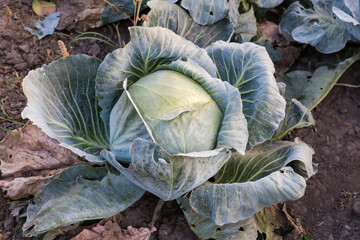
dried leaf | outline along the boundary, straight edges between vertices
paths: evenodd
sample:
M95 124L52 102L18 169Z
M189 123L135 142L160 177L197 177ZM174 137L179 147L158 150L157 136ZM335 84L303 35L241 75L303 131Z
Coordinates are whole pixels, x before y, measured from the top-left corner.
M102 0L71 0L65 1L61 0L57 0L56 3L57 7L57 11L60 12L61 18L60 22L56 30L71 30L75 28L76 30L81 32L86 31L90 28L94 28L99 27L102 25L100 18L101 13L105 7L105 2Z
M105 240L103 239L110 240L146 240L150 239L150 234L156 230L156 229L151 230L147 228L139 228L139 229L128 226L126 231L121 229L117 222L108 221L103 225L99 224L91 230L85 229L78 235L71 240Z
M284 47L289 46L290 42L285 39L279 32L279 26L276 24L270 21L266 21L263 23L258 23L258 26L261 32L269 42L275 44L280 47Z
M82 163L76 155L69 150L62 147L55 141L42 132L39 128L34 125L28 125L25 128L13 131L16 134L8 134L0 144L0 148L2 152L0 170L3 179L0 182L0 186L7 192L6 197L13 199L18 199L30 195L36 195L41 190L42 184L46 182L49 178L59 175L66 167Z
M281 58L280 59L275 65L276 73L275 72L276 77L281 76L287 72L288 72L291 67L299 57L302 50L303 49L296 47L292 46L288 46L290 47L281 48L280 53Z
M40 16L44 16L55 13L56 11L56 5L53 3L45 1L39 0L33 0L32 5L33 10L36 14Z

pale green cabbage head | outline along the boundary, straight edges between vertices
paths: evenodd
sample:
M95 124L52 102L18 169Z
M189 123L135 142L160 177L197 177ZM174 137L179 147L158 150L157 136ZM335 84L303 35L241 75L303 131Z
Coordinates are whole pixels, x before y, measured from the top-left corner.
M214 149L217 142L217 137L223 118L223 114L214 99L197 82L181 73L170 70L161 70L147 75L139 80L134 84L130 86L128 90L140 114L149 127L156 142L169 153L173 154L182 153L197 152Z

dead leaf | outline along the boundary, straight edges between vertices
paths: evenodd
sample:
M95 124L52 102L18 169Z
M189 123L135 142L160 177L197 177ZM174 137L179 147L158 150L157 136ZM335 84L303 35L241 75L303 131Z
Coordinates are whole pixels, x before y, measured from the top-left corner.
M270 21L266 21L263 23L258 23L258 26L262 34L265 36L266 40L280 47L286 47L290 45L290 42L285 39L279 32L279 26L276 24Z
M83 163L77 156L69 150L62 147L54 140L49 137L34 125L29 125L24 128L14 131L15 135L9 133L0 143L1 154L0 167L0 171L2 175L2 180L0 180L0 187L7 192L5 196L14 200L31 195L35 195L40 192L43 183L47 182L49 178L59 175L65 169L70 166Z
M33 0L32 5L33 10L37 15L41 16L45 16L56 12L56 5L53 3L47 1L39 0Z
M99 27L102 25L100 18L101 13L105 7L105 2L102 0L71 0L65 1L61 0L57 0L56 3L57 7L57 11L60 12L61 19L59 24L56 29L59 30L65 30L63 29L70 30L75 29L81 32L86 31L90 28L94 28Z
M280 61L279 61L275 64L276 74L275 72L276 77L277 77L281 76L287 72L288 72L291 67L299 57L301 53L302 49L297 47L292 46L288 46L290 47L281 48L280 53Z
M139 228L139 229L128 226L126 231L121 229L117 222L112 221L108 221L103 225L99 224L91 229L85 229L78 235L71 240L130 240L149 240L151 233L155 231L156 229L151 230L147 228Z

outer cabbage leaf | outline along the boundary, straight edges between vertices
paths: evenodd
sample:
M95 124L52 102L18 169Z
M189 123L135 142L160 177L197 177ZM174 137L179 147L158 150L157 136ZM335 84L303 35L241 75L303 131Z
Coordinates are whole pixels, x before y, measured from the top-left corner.
M198 23L202 25L210 25L226 17L228 13L229 9L229 1L227 0L214 0L210 1L206 0L182 0L181 2L181 6L189 11L193 19Z
M281 4L284 1L282 0L250 0L250 1L255 3L256 4L261 8L274 8Z
M112 53L108 55L100 65L98 70L96 91L99 98L99 104L102 108L101 117L105 122L109 121L110 112L123 91L123 82L126 78L130 85L155 70L157 66L180 59L190 59L196 62L212 76L216 77L216 68L207 54L205 50L197 46L168 29L157 27L150 28L146 27L132 27L130 30L131 40L124 48L116 50Z
M208 47L207 50L217 67L217 73L219 78L228 82L239 89L243 103L243 112L248 123L249 138L248 149L271 138L285 115L285 100L280 94L275 79L273 75L275 70L272 62L267 53L265 48L252 43L245 43L241 44L233 43L227 43L220 41Z
M215 183L206 183L192 191L190 198L190 204L194 211L212 219L218 225L233 223L247 219L263 208L277 203L289 200L295 200L303 196L306 184L305 180L316 172L312 162L312 156L314 152L310 147L298 140L294 142L280 142L282 141L269 142L259 145L248 151L244 157L234 153L230 159L218 173L215 177Z
M295 128L300 128L307 127L313 125L315 125L315 121L310 110L303 105L302 103L295 99L294 99L287 101L285 118L284 118L279 127L275 133L276 137L272 139L280 139L282 138Z
M230 149L233 148L237 150L240 154L244 155L248 137L247 123L242 111L242 102L239 91L229 84L211 76L195 62L190 60L186 62L179 60L167 65L162 65L157 68L160 70L166 69L178 71L193 79L202 86L215 101L223 112L224 116L217 140L218 144L218 147L226 147ZM194 134L197 134L201 138L203 134L194 129Z
M23 82L23 89L28 101L27 106L22 113L22 118L28 118L43 130L47 135L58 140L61 145L71 150L81 156L85 156L89 161L96 162L103 162L98 158L99 149L106 148L109 146L108 133L107 127L99 117L99 109L95 95L95 78L100 60L83 55L78 55L55 61L36 70L30 72Z
M185 215L190 227L200 239L221 239L238 240L240 239L253 240L257 239L257 231L255 222L253 218L251 218L237 222L238 223L226 224L221 226L217 225L210 219L205 217L201 214L195 212L191 207L189 203L189 199L186 197L182 197L177 199L178 202Z
M358 0L336 0L338 1L334 1L333 12L340 20L344 22L347 29L356 39L358 41L360 41L360 1Z
M88 165L78 165L65 170L57 179L53 179L49 183L45 185L40 197L35 198L35 204L28 207L27 218L23 228L27 236L34 236L56 228L69 225L86 220L100 219L112 216L124 210L131 205L141 197L145 191L133 184L122 175L115 174L108 171L106 167L95 167Z
M231 155L230 151L226 149L217 149L210 151L199 152L186 154L171 155L167 153L156 144L143 139L135 139L132 144L130 150L132 157L132 161L130 166L126 168L119 164L112 153L104 150L102 154L109 163L134 183L144 189L165 200L173 200L177 198L198 186L214 175L224 165Z
M137 138L141 138L146 139L150 141L151 138L144 124L133 105L124 92L115 105L111 112L110 119L110 151L115 155L116 159L122 162L129 163L131 160L131 156L129 152L130 146L133 140Z
M148 5L151 9L147 16L148 20L144 22L143 26L150 27L157 26L167 28L171 30L177 34L191 41L197 45L201 47L206 47L214 42L218 40L222 40L226 41L229 40L233 32L233 26L228 19L224 19L214 24L210 25L200 25L193 20L186 11L176 4L168 3L161 0L153 0L148 2Z
M360 52L356 51L352 57L348 58L343 61L339 63L333 68L326 66L322 66L318 68L312 73L307 71L299 70L291 72L280 77L278 81L286 84L286 91L285 98L290 100L294 98L300 102L307 108L311 110L321 102L326 96L330 91L335 84L345 71L354 63L360 59Z
M284 13L280 25L281 30L291 35L293 39L299 42L310 44L316 48L319 52L326 53L331 53L336 52L345 47L347 41L353 37L346 28L344 23L332 12L332 0L327 0L323 1L317 0L313 0L314 9L306 9L298 2L292 3Z

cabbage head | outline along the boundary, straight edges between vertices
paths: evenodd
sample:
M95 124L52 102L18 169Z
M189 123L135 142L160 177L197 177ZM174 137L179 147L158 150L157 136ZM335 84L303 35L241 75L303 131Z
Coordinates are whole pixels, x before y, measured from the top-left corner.
M229 237L228 224L235 229L231 236L238 237L239 229L245 229L250 239L256 239L256 229L253 215L264 207L283 201L297 199L304 193L306 179L314 173L312 162L312 149L302 142L269 142L285 115L285 103L274 77L274 66L264 47L249 43L240 44L217 41L204 49L165 28L157 27L130 27L131 40L126 46L111 53L103 61L84 55L70 56L30 72L23 82L23 87L28 103L22 114L65 147L84 158L90 163L70 168L45 186L42 193L28 209L27 220L23 228L25 235L32 236L87 219L96 219L111 216L122 211L139 199L146 190L164 200L177 199L194 231L200 237L222 239ZM223 231L217 231L218 226L224 226Z

